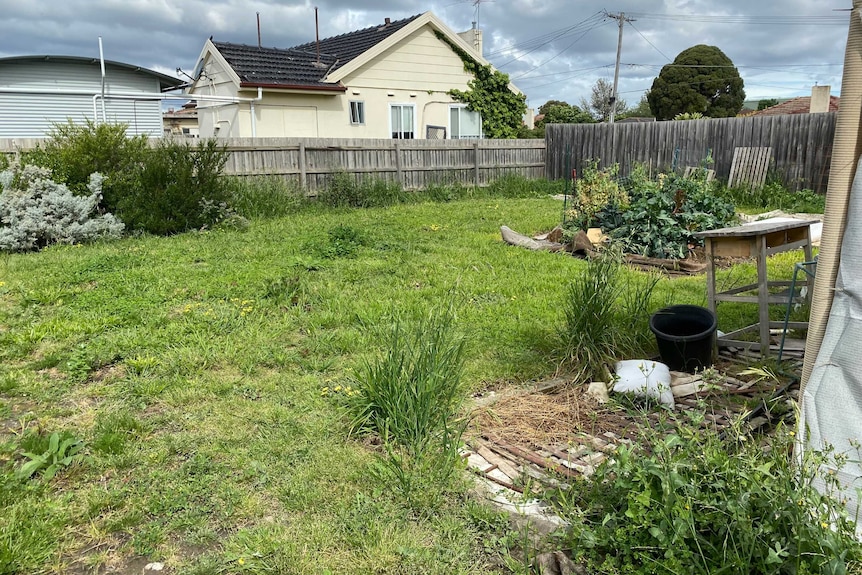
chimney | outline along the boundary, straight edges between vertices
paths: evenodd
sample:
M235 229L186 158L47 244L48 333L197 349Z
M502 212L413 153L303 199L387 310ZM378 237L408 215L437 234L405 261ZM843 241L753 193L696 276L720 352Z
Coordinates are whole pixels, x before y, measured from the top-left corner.
M821 86L812 86L812 93L810 101L809 113L822 113L829 112L831 96L831 86L827 85Z
M483 37L482 30L477 28L477 22L473 21L472 24L472 28L466 31L458 33L459 36L468 43L479 56L482 56L483 48Z

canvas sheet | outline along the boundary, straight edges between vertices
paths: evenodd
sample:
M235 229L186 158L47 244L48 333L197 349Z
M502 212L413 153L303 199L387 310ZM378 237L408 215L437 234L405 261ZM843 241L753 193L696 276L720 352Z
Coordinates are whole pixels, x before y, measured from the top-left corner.
M832 445L838 453L846 453L849 461L839 469L832 466L844 486L850 513L854 516L859 503L856 488L862 488L862 449L859 444L862 440L862 254L862 167L856 173L851 190L846 227L841 248L839 267L835 285L834 297L823 340L803 395L799 437L806 438L808 447L820 450Z

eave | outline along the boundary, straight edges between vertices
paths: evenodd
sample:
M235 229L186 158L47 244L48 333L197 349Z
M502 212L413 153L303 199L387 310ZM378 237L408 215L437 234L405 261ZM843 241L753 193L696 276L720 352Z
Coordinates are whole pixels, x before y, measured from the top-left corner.
M278 84L247 82L240 82L240 89L249 88L261 88L267 90L276 90L289 93L317 93L327 95L346 92L347 88L343 85L323 86L294 85L286 84Z

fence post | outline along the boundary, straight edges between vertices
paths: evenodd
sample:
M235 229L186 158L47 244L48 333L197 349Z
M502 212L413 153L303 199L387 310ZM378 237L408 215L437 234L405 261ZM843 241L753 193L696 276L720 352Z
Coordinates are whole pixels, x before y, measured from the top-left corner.
M405 186L403 175L403 168L401 152L401 144L399 140L395 140L394 145L396 165L396 177L398 182L402 187Z
M304 142L300 142L298 151L299 155L300 179L300 189L306 192L307 184L307 177L306 148Z
M474 186L478 187L480 183L480 160L479 141L475 141L473 144L474 150Z

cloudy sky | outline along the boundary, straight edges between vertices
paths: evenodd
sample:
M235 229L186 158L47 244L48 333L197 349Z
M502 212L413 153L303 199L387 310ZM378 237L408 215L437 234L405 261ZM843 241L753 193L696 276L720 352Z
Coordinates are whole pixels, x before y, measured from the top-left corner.
M98 37L102 36L106 58L176 75L176 67L191 73L206 37L213 36L216 41L257 44L256 12L260 12L262 45L288 47L314 40L314 5L319 8L321 38L381 23L387 16L394 20L431 10L456 31L467 30L476 19L485 36L485 56L527 94L529 106L536 108L551 98L578 104L599 78L613 81L619 22L607 15L623 13L631 20L624 25L619 87L620 97L634 106L663 66L684 49L699 43L718 46L738 66L749 99L808 95L813 84L832 85L832 94L839 95L851 0L787 0L763 2L748 0L602 0L376 0L372 2L340 0L299 1L257 0L0 0L0 57L23 55L72 55L98 57Z

